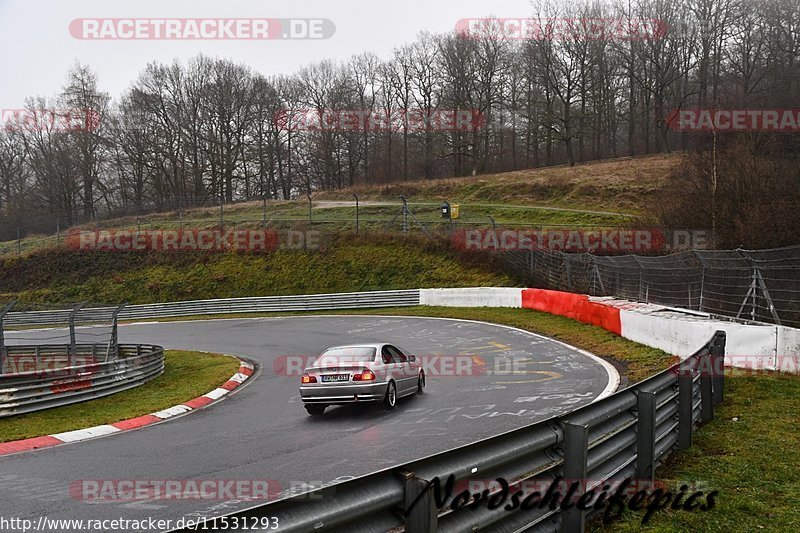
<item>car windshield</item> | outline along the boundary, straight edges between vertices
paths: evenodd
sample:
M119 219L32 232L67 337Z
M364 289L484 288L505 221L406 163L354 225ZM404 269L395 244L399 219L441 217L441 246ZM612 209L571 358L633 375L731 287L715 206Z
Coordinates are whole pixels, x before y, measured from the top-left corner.
M334 348L327 350L315 361L314 366L326 366L351 363L370 362L374 360L376 352L375 347L344 347L342 348Z

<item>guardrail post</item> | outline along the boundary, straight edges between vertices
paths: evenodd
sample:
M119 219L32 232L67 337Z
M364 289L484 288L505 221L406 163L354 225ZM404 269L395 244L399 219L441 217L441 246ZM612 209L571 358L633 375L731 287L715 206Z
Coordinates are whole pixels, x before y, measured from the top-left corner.
M119 355L118 344L118 314L127 304L126 302L115 309L112 314L112 325L109 343L109 348L107 358L111 355L114 359L118 359Z
M4 361L7 355L7 349L4 342L4 327L3 323L5 315L13 309L16 304L16 300L15 300L5 306L0 312L0 374L2 374L4 366Z
M566 421L564 428L564 457L563 476L568 487L573 482L578 482L585 486L587 475L588 445L588 426L584 424L576 424ZM584 532L585 520L584 511L578 509L574 505L564 512L561 524L561 533Z
M713 369L712 365L713 361L709 353L705 355L701 355L699 360L700 374L701 408L701 423L707 423L713 420L714 416L713 380L714 379L712 375Z
M717 331L709 351L709 356L711 360L711 370L713 373L712 383L713 395L713 403L717 405L722 403L724 396L724 364L726 341L726 335L724 331Z
M414 473L406 471L400 471L405 484L404 509L410 510L404 519L404 533L426 533L435 532L438 527L438 511L431 486L429 482L416 477Z
M74 306L68 318L69 332L70 341L68 358L70 359L76 355L76 345L75 322L75 318L80 309L84 306L86 302L82 302Z
M637 393L637 407L638 413L637 420L637 448L636 475L638 480L642 480L647 479L652 484L655 467L656 417L656 395L653 391L639 390Z
M679 389L679 411L678 434L678 441L679 449L684 450L691 447L693 434L693 379L694 373L690 361L694 361L694 357L680 362L678 379Z

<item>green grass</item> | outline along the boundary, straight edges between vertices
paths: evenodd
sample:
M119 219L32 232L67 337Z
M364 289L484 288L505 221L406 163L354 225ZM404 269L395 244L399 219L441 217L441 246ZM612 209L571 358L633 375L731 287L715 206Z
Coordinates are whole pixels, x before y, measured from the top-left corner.
M5 442L107 424L155 412L191 400L208 392L221 385L237 371L239 364L237 359L217 354L189 351L165 351L165 370L163 374L138 387L102 398L67 406L0 419L0 442Z
M446 246L421 240L380 237L353 239L343 237L326 241L323 249L316 251L277 251L269 254L164 252L84 252L64 250L52 250L24 257L0 261L0 284L6 292L0 294L0 301L19 298L18 308L30 304L48 303L53 305L85 301L99 304L140 303L233 297L325 293L428 287L489 286L516 285L498 266L475 254L460 254Z
M741 370L726 374L724 403L716 408L714 421L701 428L695 435L692 447L688 450L672 454L656 474L657 479L666 481L669 488L674 489L685 483L698 485L698 490L719 490L715 508L706 512L658 511L646 526L641 525L642 513L627 512L621 520L604 527L595 524L594 531L623 532L642 531L680 533L691 531L729 532L750 531L797 531L800 526L800 424L800 376L772 373L746 377Z

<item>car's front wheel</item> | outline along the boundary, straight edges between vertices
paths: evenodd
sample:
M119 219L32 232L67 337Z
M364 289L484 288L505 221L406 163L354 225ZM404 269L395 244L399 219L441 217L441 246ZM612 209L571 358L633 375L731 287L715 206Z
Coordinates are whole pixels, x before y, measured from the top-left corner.
M397 395L396 386L394 381L390 381L388 385L386 394L384 399L383 404L384 409L388 410L392 410L396 405L397 399Z
M327 406L320 404L305 404L305 408L308 413L313 416L318 416L323 414Z

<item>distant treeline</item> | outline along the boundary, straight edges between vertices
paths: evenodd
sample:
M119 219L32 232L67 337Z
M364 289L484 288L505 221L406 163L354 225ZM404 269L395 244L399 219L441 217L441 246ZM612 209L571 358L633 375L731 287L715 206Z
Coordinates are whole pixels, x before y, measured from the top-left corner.
M53 231L56 215L64 225L104 214L123 214L257 198L286 199L316 190L340 188L356 183L383 183L397 180L461 176L680 149L707 149L713 140L710 134L672 131L666 120L672 110L691 108L795 108L800 94L800 4L795 0L638 0L613 2L541 1L530 14L540 29L559 28L523 38L500 22L464 26L471 31L434 35L425 32L384 59L367 51L343 62L323 60L285 76L266 76L231 60L199 56L187 62L150 63L122 96L111 99L89 66L75 64L62 91L53 98L30 98L25 113L7 120L0 134L0 226ZM395 127L359 127L323 124L322 129L286 122L297 117L339 116L348 110L373 116L403 117L420 111L442 117L452 110L465 110L480 117L479 128L409 126L401 120ZM583 23L600 20L657 21L659 31L634 35L611 31L600 36L579 31ZM68 117L29 119L42 109ZM786 133L726 134L786 138Z

